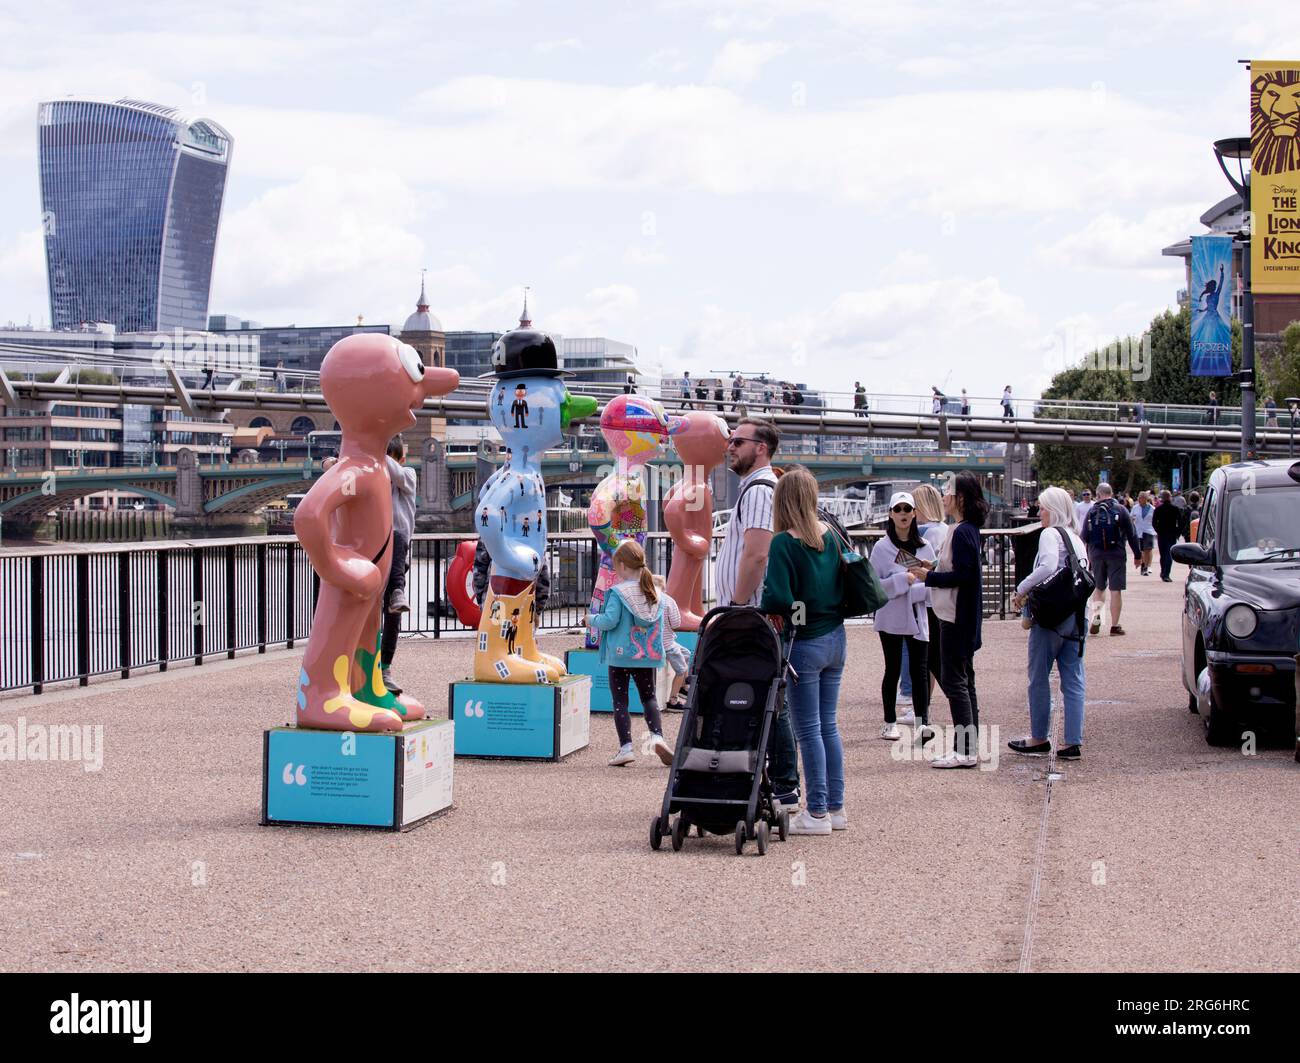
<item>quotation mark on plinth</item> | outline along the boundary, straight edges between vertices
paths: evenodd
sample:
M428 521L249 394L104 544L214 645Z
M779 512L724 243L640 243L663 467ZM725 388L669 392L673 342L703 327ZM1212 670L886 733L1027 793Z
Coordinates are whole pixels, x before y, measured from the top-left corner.
M482 718L485 714L481 701L467 700L464 707L464 715L467 717L475 717Z
M282 775L283 782L287 785L306 785L307 781L305 770L305 764L299 764L296 769L291 762L285 765Z

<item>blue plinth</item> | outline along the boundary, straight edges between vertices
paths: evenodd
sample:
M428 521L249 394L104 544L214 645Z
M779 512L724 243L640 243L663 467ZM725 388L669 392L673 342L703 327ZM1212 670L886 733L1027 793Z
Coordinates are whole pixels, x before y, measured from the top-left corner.
M409 724L400 732L376 734L315 730L285 726L264 732L263 799L263 825L317 825L370 827L397 831L408 829L452 804L454 724L447 720L426 720Z
M568 671L573 674L589 676L591 681L590 711L594 713L613 713L613 708L608 679L608 666L599 662L599 650L589 650L581 648L565 651L565 664ZM634 714L643 714L643 708L635 683L629 686L629 713Z
M555 685L492 683L466 680L449 684L449 716L456 721L455 756L557 760L589 744L591 679L580 675L569 675Z

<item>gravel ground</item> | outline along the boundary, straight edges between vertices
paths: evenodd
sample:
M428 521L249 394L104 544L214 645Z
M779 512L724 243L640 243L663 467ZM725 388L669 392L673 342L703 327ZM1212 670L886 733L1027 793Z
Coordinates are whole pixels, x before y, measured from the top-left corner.
M622 770L604 765L617 745L610 716L593 716L592 745L559 764L458 761L454 810L406 834L260 826L261 730L286 720L301 654L291 651L0 702L0 722L103 724L104 769L92 774L75 764L0 763L0 793L6 812L0 851L0 895L7 915L0 964L4 970L1017 970L1024 941L1047 764L1005 752L1005 742L1025 729L1025 634L1016 622L991 622L976 667L984 721L1000 728L996 770L944 772L891 756L892 745L879 740L881 653L870 627L850 628L850 662L841 700L851 828L828 838L797 838L736 858L729 838L689 839L683 852L650 852L646 829L661 800L666 771L653 756ZM1296 970L1300 772L1285 745L1250 756L1206 746L1178 679L1181 586L1133 576L1123 617L1128 637L1090 641L1087 739L1083 763L1064 765L1054 786L1031 957L1033 970ZM469 670L470 642L404 641L395 674L430 706L445 706L447 683ZM576 643L575 635L543 639L551 653Z

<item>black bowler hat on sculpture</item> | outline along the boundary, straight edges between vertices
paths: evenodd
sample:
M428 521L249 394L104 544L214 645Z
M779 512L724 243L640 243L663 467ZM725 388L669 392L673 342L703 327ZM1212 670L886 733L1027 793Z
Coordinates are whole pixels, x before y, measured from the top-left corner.
M516 329L504 334L494 342L492 353L493 371L481 376L508 379L529 376L565 377L575 375L558 367L558 354L554 340L548 333L530 329Z

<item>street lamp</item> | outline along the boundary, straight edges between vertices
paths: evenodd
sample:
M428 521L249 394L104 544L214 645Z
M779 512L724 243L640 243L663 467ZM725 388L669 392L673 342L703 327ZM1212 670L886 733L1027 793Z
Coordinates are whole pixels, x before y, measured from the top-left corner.
M1234 137L1215 141L1213 147L1218 164L1225 177L1241 199L1243 220L1242 229L1237 233L1242 253L1242 281L1243 287L1242 310L1242 367L1238 377L1241 392L1242 414L1240 460L1253 460L1256 455L1255 405L1255 365L1252 279L1251 275L1250 176L1245 166L1251 155L1251 141L1249 137ZM1235 160L1237 175L1233 175L1226 163L1228 159Z
M1294 459L1294 449L1295 427L1297 412L1300 411L1300 397L1287 397L1285 400L1288 406L1290 414L1290 438L1289 457Z

